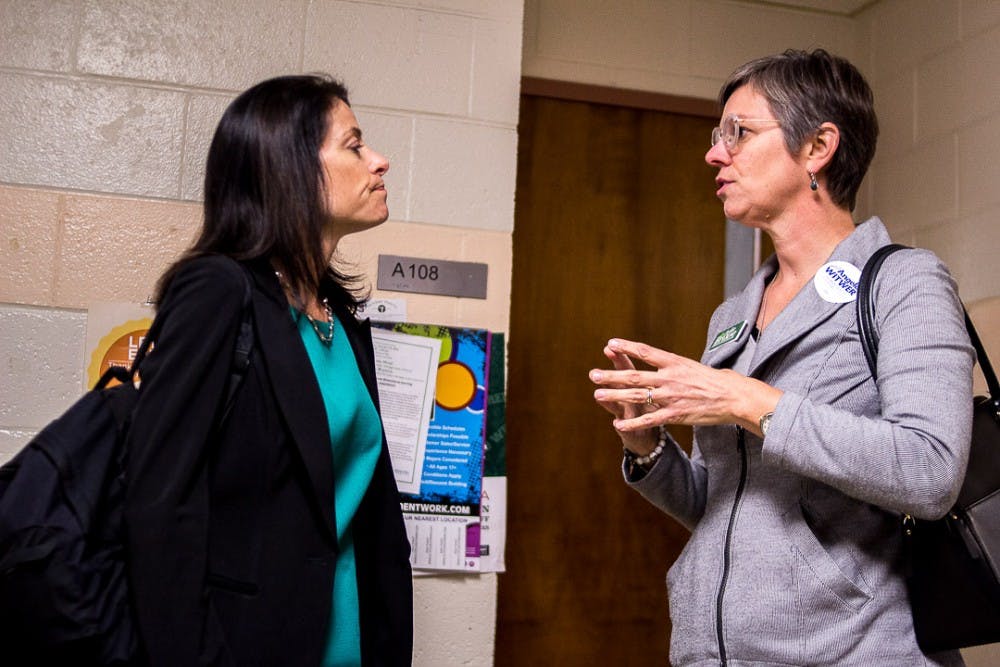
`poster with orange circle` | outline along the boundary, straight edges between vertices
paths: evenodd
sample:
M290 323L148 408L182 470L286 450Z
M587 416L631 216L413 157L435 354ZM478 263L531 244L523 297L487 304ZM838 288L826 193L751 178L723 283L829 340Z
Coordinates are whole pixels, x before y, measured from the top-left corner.
M151 307L143 305L126 303L95 303L88 309L87 330L87 339L84 368L84 390L92 388L108 368L115 366L127 368L131 366L142 342L152 323L154 313ZM112 379L108 386L118 383Z

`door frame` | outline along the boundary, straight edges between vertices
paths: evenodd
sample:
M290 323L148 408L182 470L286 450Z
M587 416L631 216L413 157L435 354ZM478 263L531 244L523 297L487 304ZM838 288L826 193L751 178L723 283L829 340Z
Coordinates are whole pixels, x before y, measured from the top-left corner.
M700 98L673 95L656 92L563 81L527 76L522 76L520 95L531 95L551 98L642 109L711 118L718 118L719 110L716 101Z

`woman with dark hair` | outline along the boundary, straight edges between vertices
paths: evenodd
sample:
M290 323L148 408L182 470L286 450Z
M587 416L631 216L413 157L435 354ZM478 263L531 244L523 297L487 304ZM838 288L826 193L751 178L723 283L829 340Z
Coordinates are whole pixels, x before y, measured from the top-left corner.
M719 306L712 318L701 363L637 342L613 338L603 351L614 368L591 371L596 401L614 415L614 426L625 448L623 471L629 485L692 531L690 539L667 575L672 627L672 665L961 665L958 652L924 655L917 644L904 580L901 517L940 518L956 499L967 463L971 424L971 350L955 285L944 265L928 250L897 252L886 261L873 290L880 341L877 380L869 372L860 341L855 306L860 266L891 239L878 217L856 225L851 216L858 190L874 153L878 130L871 89L849 62L821 51L791 51L747 63L732 74L721 90L722 119L705 160L718 170L716 184L726 217L770 235L775 249L743 291ZM664 424L694 425L695 442L689 455L670 439Z
M355 279L330 265L340 237L376 226L388 218L384 181L389 161L365 143L342 84L322 75L268 79L241 94L227 108L214 135L206 166L203 227L192 247L164 273L157 287L159 334L141 367L142 389L130 433L125 512L129 579L140 634L149 662L155 665L407 665L411 663L412 591L408 544L379 413L369 325L354 318L360 298ZM249 365L239 380L230 380L240 324L249 308L254 331ZM230 381L239 383L230 400Z

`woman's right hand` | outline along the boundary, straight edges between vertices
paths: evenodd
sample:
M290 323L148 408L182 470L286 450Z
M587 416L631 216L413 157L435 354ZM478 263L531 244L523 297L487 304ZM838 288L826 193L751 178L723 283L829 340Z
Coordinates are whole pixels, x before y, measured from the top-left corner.
M657 444L658 432L656 428L628 431L615 430L621 438L624 447L635 454L641 456L645 456L654 450ZM623 419L631 419L644 414L644 405L638 405L632 402L624 402L595 399L598 404L612 414L616 420ZM629 356L606 345L603 350L604 355L610 360L615 370L635 370L635 366Z

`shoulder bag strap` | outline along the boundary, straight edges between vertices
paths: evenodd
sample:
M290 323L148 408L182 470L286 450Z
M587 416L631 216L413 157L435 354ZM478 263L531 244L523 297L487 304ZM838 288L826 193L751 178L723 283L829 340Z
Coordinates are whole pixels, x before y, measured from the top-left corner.
M235 395L250 365L252 348L254 343L252 299L251 284L245 268L240 264L241 272L245 280L242 308L242 316L237 339L234 349L229 378L227 385L227 395L219 423L222 424L226 421L235 401Z
M230 367L230 374L227 384L227 394L219 424L225 423L234 402L236 393L250 365L252 348L254 344L252 293L251 282L244 267L239 264L244 280L244 289L242 303L242 317ZM134 382L140 366L163 326L163 318L157 315L138 350L129 371L111 368L98 382L96 388L102 388L113 377L122 382Z
M869 259L862 270L860 278L856 303L857 317L862 345L868 366L873 378L877 378L876 365L878 341L878 336L875 327L875 308L872 296L872 290L875 278L883 262L889 255L899 250L907 249L909 247L899 244L889 244L878 249Z
M878 339L874 324L875 318L875 310L872 294L872 286L879 269L886 257L894 252L909 247L899 244L890 244L877 250L868 261L863 269L859 284L857 300L857 314L862 345L872 377L877 377L876 366ZM976 352L979 365L986 380L990 396L995 406L1000 410L1000 384L980 338L970 317L963 307L964 318L968 334Z
M966 310L965 315L966 326L972 343L976 351L978 362L986 381L990 396L996 406L1000 406L1000 384L997 379L996 375L979 336Z

